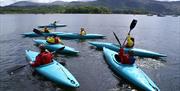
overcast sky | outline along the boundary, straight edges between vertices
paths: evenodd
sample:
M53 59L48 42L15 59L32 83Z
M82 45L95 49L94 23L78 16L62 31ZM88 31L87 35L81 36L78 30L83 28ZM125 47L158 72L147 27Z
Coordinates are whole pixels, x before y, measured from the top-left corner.
M28 1L37 2L46 3L56 1L64 1L68 2L73 1L95 1L93 0L0 0L0 6L4 6L12 4L19 1ZM157 0L160 1L180 1L180 0Z

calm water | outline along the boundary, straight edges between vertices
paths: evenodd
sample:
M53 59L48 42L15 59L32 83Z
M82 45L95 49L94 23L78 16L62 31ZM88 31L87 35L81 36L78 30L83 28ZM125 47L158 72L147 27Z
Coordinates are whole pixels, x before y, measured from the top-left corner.
M81 85L80 88L72 89L74 91L114 91L129 90L129 85L125 81L120 78L118 79L108 67L103 57L102 51L98 51L90 46L86 41L101 41L117 43L113 35L112 31L116 32L119 37L121 41L123 41L129 29L129 25L133 18L138 19L138 24L134 29L131 34L135 37L136 41L135 47L154 51L167 54L168 56L167 58L163 58L163 60L147 59L141 59L139 58L136 62L142 69L158 86L162 91L176 91L180 90L180 50L180 17L173 17L169 16L163 17L150 16L140 15L120 15L116 14L112 15L101 15L95 14L91 15L71 14L19 14L8 15L8 14L0 15L0 81L0 91L67 91L67 89L62 89L56 85L52 82L45 79L40 76L33 77L31 74L31 68L28 66L15 72L14 75L9 75L6 71L13 69L18 65L26 64L27 62L25 58L25 50L30 49L35 51L39 51L33 44L32 38L24 38L19 34L29 32L38 25L45 25L55 20L59 20L60 22L69 25L64 28L59 28L54 31L73 32L79 32L80 27L86 27L88 33L100 33L106 35L107 37L106 39L98 40L88 40L84 41L74 40L64 40L65 44L74 48L80 51L79 56L75 57L67 56L61 56L56 59L66 61L66 67L77 79Z

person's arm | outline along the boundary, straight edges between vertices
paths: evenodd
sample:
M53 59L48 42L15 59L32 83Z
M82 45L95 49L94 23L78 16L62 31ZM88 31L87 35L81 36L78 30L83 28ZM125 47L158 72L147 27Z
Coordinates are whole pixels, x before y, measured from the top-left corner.
M64 44L61 39L58 39L59 43L63 45L64 45Z
M38 56L40 55L36 56L36 58L34 62L31 61L30 64L32 67L36 67L40 65L41 63L40 56Z

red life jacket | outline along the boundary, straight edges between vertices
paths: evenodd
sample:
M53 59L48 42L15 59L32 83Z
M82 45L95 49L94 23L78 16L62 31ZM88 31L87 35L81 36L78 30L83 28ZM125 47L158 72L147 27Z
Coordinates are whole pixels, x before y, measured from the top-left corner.
M53 62L52 61L53 56L52 55L50 52L44 52L40 53L37 57L36 55L36 58L35 62L31 65L34 67L35 67L46 64Z
M120 48L119 53L119 57L122 64L130 64L131 63L129 59L129 55L124 53L124 48Z
M55 43L59 43L59 41L60 43L59 38L55 37L54 40L55 38Z

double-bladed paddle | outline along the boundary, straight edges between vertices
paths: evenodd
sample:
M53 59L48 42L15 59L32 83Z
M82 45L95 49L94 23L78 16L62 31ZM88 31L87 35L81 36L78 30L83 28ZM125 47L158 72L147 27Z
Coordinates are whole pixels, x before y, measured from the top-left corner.
M129 36L130 34L130 33L132 30L132 28L133 30L137 23L137 20L133 19L133 20L130 25L130 29L128 33ZM125 44L126 39L127 41L127 36L123 43L123 47Z
M130 33L132 30L132 28L133 30L137 23L137 20L133 19L133 20L130 25L130 29L128 33L129 35ZM121 48L122 47L123 47L125 43L126 39L127 41L127 36L126 38L124 42L123 41L123 45L122 46L119 40L119 39L113 31L113 33Z

